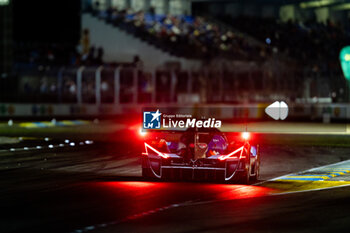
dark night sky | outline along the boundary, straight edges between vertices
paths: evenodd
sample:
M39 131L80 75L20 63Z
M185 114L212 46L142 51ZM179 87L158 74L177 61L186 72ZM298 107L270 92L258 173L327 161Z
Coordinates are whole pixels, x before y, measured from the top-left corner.
M17 42L54 43L61 44L74 44L79 40L80 32L80 11L81 5L80 0L22 0L13 0L13 15L14 19L13 30L14 41Z

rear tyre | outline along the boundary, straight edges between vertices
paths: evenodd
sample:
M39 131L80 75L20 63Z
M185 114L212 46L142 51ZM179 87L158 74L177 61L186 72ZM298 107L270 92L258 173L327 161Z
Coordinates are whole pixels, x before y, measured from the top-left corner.
M249 184L250 177L249 172L245 171L247 172L242 172L240 176L239 183L242 184Z
M249 155L244 155L248 158L245 161L245 171L241 173L240 182L242 184L249 184L251 171L250 159L251 158L247 156Z
M259 179L260 171L260 157L258 157L256 161L256 163L254 167L255 167L255 175L252 175L251 178L252 181L257 181Z
M239 183L244 184L249 184L250 178L250 171L251 173L250 165L248 166L245 165L246 167L245 171L241 172L239 175ZM246 161L246 163L249 163L249 161Z
M148 168L142 168L142 177L145 178L150 178L151 177L150 174L150 169Z

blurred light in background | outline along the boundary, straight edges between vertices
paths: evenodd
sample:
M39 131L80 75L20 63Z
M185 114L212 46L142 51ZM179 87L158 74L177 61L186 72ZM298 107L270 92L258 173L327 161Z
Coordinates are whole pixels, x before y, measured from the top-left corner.
M250 133L248 132L243 132L242 134L242 138L246 140L248 140L250 136Z
M339 57L342 69L344 75L347 80L350 80L350 46L345 46L341 51Z
M142 135L142 137L146 135L146 132L142 130L144 129L141 127L140 126L139 133L141 137Z
M333 4L337 2L337 0L321 0L317 1L308 1L300 3L300 7L302 8L306 8L321 7Z
M8 5L10 1L11 0L0 0L0 5Z

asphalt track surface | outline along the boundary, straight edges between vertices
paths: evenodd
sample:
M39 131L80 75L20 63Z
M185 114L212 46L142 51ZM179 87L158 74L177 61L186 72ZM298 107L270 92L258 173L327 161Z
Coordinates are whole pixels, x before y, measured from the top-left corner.
M257 183L249 185L208 183L202 182L163 182L143 180L141 176L139 155L137 146L123 142L109 142L95 141L91 144L84 140L72 140L44 138L7 138L6 143L0 144L0 232L348 232L350 225L350 190L349 183L350 161L314 170L308 169L350 160L350 148L315 147L309 146L267 145L261 146L261 178Z

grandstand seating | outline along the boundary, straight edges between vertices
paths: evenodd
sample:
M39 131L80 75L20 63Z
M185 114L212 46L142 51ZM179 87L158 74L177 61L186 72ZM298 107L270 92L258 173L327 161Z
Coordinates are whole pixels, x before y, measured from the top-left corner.
M214 57L218 56L231 59L240 60L255 60L265 58L267 52L265 46L254 45L250 44L244 37L231 31L222 29L216 24L207 21L201 17L196 17L180 15L175 16L171 15L151 14L146 14L142 11L136 12L130 12L123 10L109 9L105 11L93 11L93 15L147 42L173 55L181 57L196 59L209 60Z
M286 22L279 22L278 19L271 18L249 17L243 17L233 18L226 15L217 17L236 28L257 38L284 53L288 56L303 62L312 66L321 62L332 63L338 63L338 57L341 48L347 45L350 38L349 31L342 25L329 21L325 24L312 21L304 22L294 22L290 21Z

